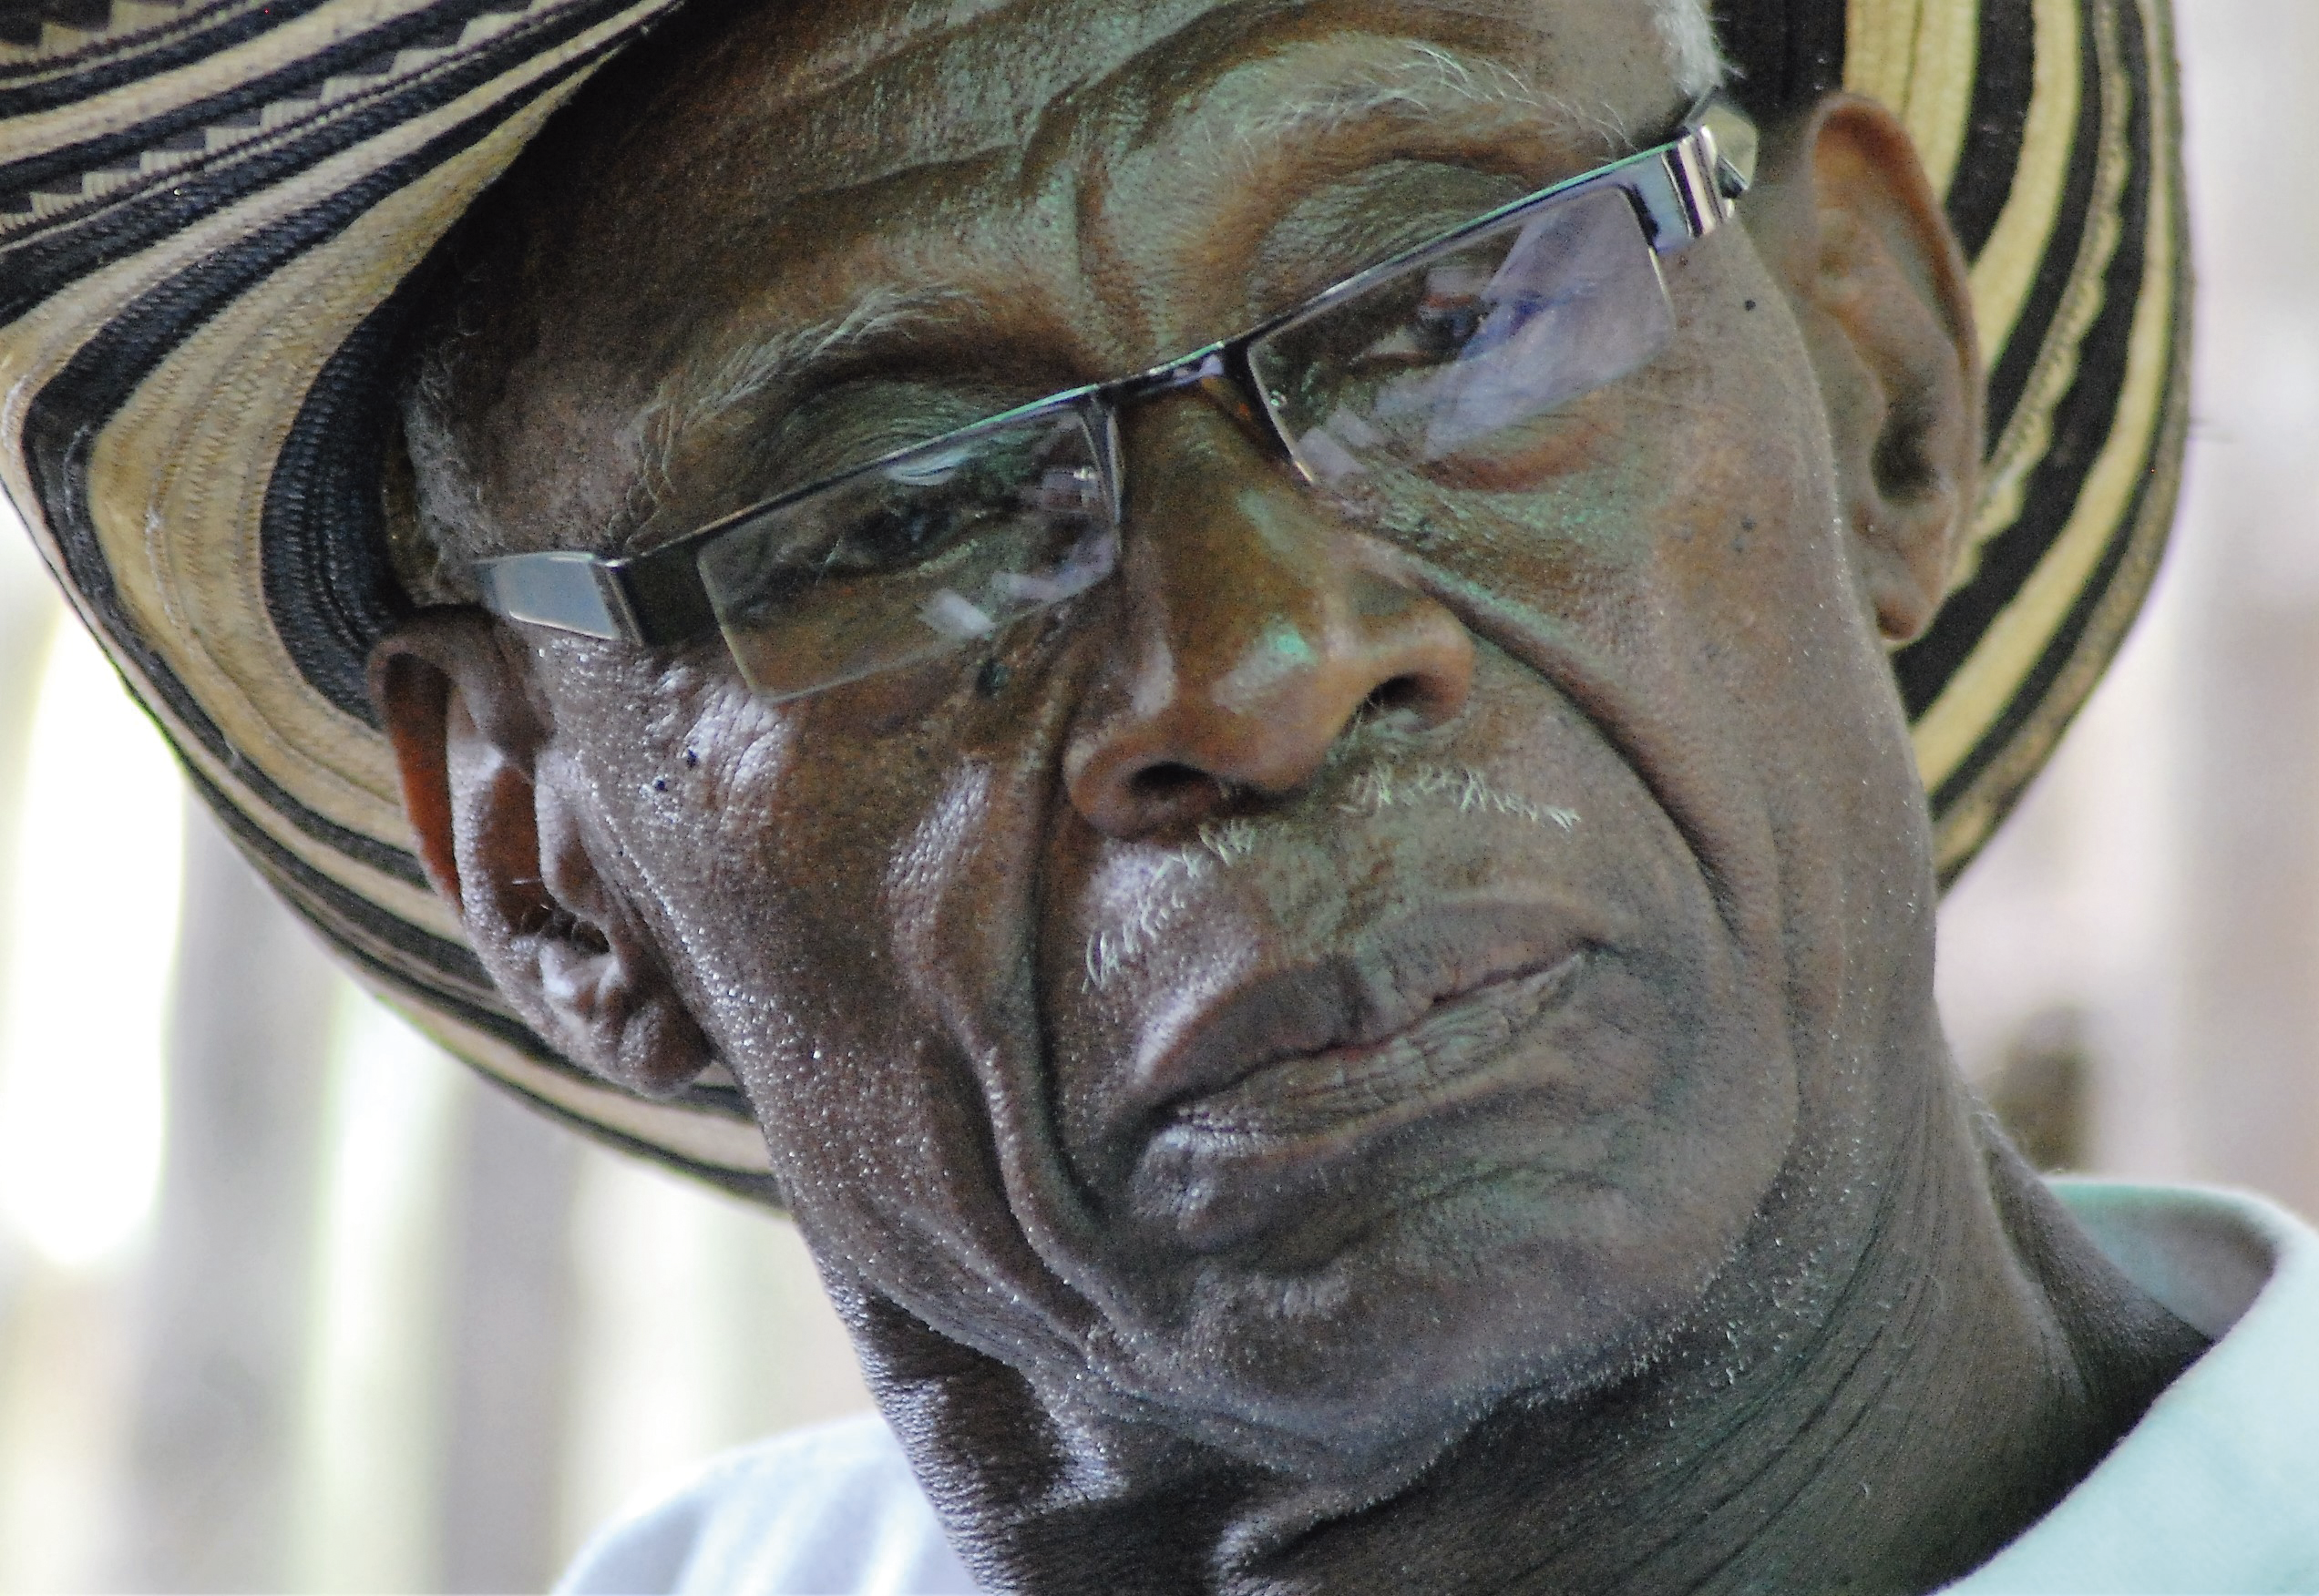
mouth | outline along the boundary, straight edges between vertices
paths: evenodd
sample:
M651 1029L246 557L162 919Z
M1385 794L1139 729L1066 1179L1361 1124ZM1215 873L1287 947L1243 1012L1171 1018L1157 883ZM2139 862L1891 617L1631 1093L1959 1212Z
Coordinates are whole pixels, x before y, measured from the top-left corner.
M1271 1168L1349 1151L1384 1131L1486 1090L1493 1065L1522 1051L1524 1038L1563 1008L1606 939L1559 904L1497 900L1444 904L1373 929L1338 954L1258 977L1163 1025L1142 1049L1135 1087L1118 1123L1129 1163L1225 1163Z
M1172 1103L1162 1114L1161 1125L1223 1136L1277 1141L1328 1134L1416 1100L1438 1098L1491 1064L1538 1018L1561 1004L1577 980L1588 951L1582 946L1539 967L1524 967L1434 997L1420 1015L1372 1039L1349 1039L1309 1051L1288 1051L1258 1062L1230 1085Z

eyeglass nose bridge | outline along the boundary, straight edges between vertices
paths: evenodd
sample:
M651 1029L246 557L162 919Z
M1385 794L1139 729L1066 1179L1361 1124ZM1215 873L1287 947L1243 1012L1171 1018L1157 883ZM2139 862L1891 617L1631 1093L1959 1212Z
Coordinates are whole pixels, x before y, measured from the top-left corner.
M1263 401L1248 360L1247 338L1223 341L1162 365L1104 385L1094 395L1102 407L1116 511L1124 511L1124 457L1119 436L1119 415L1128 406L1194 388L1231 420L1268 456L1294 465L1293 454Z

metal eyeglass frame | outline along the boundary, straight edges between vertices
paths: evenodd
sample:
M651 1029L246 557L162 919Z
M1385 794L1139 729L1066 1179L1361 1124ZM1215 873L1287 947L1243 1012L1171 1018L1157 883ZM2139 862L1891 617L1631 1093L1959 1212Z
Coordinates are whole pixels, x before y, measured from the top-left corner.
M1754 179L1759 138L1753 124L1727 97L1712 92L1694 104L1670 140L1521 198L1368 268L1242 332L1129 376L1057 393L758 502L642 554L610 558L580 551L533 552L477 561L473 568L486 608L506 619L595 638L655 647L681 643L718 627L699 568L700 556L710 543L745 522L928 450L954 446L982 432L1017 425L1044 411L1093 410L1103 424L1093 427L1116 522L1121 471L1113 415L1124 404L1195 385L1225 384L1236 405L1258 417L1283 457L1294 460L1267 396L1252 373L1248 351L1257 342L1298 318L1356 296L1381 281L1462 246L1472 235L1602 187L1620 189L1634 205L1651 251L1666 256L1709 235L1728 220Z

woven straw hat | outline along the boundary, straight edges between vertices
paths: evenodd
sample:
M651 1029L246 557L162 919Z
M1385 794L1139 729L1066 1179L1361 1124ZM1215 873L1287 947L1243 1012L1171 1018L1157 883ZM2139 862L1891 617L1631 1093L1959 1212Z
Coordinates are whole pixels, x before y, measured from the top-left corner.
M566 1063L506 1009L415 861L389 756L363 691L366 652L400 607L384 549L381 478L391 399L380 371L405 302L395 292L452 223L592 70L678 0L0 0L0 478L78 609L181 754L193 782L257 865L369 983L452 1049L537 1105L611 1141L772 1202L779 1201L747 1106L730 1084L700 1084L672 1102L633 1097ZM2148 587L2171 512L2183 435L2187 273L2170 26L2164 0L1723 0L1722 39L1759 115L1837 85L1877 97L1903 117L1965 249L1991 384L1986 486L1954 589L1931 632L1895 658L1947 876L1964 865L2031 777L2108 661Z

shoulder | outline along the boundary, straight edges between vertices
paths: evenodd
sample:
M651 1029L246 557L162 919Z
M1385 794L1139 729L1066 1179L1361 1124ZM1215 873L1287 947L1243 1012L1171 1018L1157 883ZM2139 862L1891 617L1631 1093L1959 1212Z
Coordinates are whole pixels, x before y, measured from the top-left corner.
M2253 1195L2212 1190L2076 1181L2054 1182L2059 1195L2113 1263L2180 1317L2216 1338L2212 1346L2167 1389L2102 1463L2046 1517L1976 1572L1948 1589L1957 1596L1995 1596L1998 1591L2186 1590L2283 1591L2319 1590L2319 1366L2308 1354L2319 1334L2319 1233L2286 1211Z
M590 1540L556 1588L570 1596L714 1593L718 1596L952 1596L974 1591L887 1425L872 1415L771 1438L715 1458L676 1488L611 1522Z

